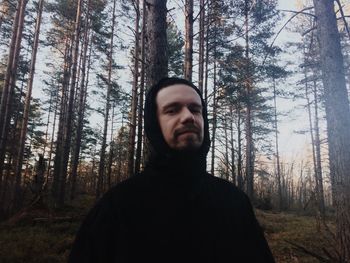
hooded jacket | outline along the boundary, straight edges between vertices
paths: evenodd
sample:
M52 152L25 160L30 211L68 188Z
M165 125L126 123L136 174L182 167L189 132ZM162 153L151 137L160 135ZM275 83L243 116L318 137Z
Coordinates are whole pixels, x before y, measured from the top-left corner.
M155 262L274 262L273 258L263 233L256 219L248 197L231 183L206 173L206 157L210 144L209 128L205 104L199 91L192 83L182 79L174 78L165 78L150 89L146 97L145 108L145 132L149 142L150 152L149 159L143 172L133 176L114 187L104 195L90 212L80 227L69 258L69 262L116 262L120 263ZM195 89L202 101L203 108L204 130L203 144L198 151L189 153L177 152L169 148L162 135L156 113L157 109L156 96L159 90L174 84L185 84Z

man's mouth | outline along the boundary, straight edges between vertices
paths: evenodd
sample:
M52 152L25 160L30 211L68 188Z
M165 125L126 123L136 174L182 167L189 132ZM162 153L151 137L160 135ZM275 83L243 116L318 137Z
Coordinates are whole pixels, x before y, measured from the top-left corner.
M175 137L177 137L181 135L189 133L193 133L198 134L199 132L197 128L192 127L190 128L181 128L175 131Z

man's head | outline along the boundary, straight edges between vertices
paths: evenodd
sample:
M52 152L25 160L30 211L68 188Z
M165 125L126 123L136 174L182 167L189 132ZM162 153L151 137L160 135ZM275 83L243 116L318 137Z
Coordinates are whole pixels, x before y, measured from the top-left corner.
M164 78L155 85L151 87L146 96L145 111L145 129L146 135L155 151L159 154L165 154L177 152L195 152L199 155L205 157L209 149L210 141L209 136L209 132L206 108L200 92L194 84L184 79L176 78Z
M165 141L171 149L181 151L189 151L198 150L203 143L204 129L204 122L202 112L202 103L199 94L191 87L185 84L172 84L160 90L156 96L157 114L158 122Z

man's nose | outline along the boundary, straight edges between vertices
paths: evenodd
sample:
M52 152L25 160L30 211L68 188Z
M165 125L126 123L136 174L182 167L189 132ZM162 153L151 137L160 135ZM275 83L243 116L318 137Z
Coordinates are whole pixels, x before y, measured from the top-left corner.
M194 122L194 116L192 112L186 107L185 107L182 112L181 119L182 123Z

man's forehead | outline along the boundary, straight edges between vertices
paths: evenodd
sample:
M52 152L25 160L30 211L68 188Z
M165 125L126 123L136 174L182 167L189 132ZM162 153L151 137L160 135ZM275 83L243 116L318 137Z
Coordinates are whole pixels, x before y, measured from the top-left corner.
M156 96L156 101L158 105L158 106L162 106L173 103L186 103L202 105L201 97L200 96L195 89L188 85L184 84L175 84L163 88L159 90Z

